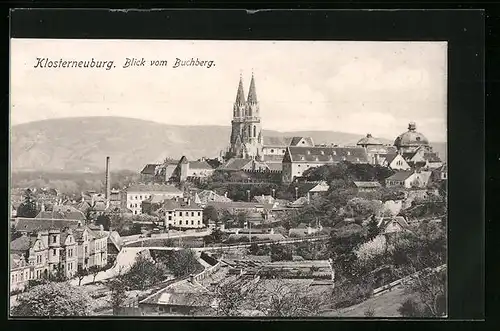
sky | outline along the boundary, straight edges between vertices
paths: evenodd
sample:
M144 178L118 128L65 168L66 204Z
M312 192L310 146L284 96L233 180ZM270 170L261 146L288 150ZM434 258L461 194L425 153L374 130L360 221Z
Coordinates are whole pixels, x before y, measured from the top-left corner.
M239 78L242 74L245 91L247 95L251 77L254 72L263 128L268 130L289 131L321 130L365 134L391 139L405 131L410 121L415 121L418 130L432 141L445 142L447 137L447 42L281 41L94 40L11 39L11 125L62 117L99 116L120 116L178 125L230 125ZM112 69L94 68L35 68L38 58L47 58L54 61L64 60L89 61L114 61ZM213 67L185 67L173 68L176 58L187 60L213 61ZM134 66L123 68L127 58L145 59L145 66ZM167 66L157 67L149 65L151 60L167 60Z

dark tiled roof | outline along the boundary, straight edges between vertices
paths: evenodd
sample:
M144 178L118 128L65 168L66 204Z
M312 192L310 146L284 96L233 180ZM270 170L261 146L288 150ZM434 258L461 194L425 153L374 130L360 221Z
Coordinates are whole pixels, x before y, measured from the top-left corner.
M131 186L126 189L127 192L159 192L178 193L182 193L182 191L181 191L174 186L170 185L156 184L149 185L143 184L138 184L140 185L135 185Z
M159 164L147 164L143 169L141 172L141 174L146 175L155 175L157 167L161 165Z
M441 162L441 160L437 154L438 153L434 153L426 152L428 153L424 153L424 159L430 162Z
M308 145L313 146L314 146L314 143L311 137L293 137L290 143L290 146L298 146L299 142L303 139L307 142Z
M377 188L381 186L379 182L370 182L354 181L355 186L358 188Z
M71 228L77 228L80 221L73 220L59 219L44 219L22 218L18 218L15 226L17 231L30 232L45 230L56 229L62 229L66 227Z
M271 147L272 146L281 147L285 147L290 146L290 144L293 138L291 137L276 137L264 136L263 139L263 145Z
M213 170L213 167L209 165L206 161L190 161L189 164L190 169L196 169L209 170Z
M163 206L164 211L177 210L203 210L203 208L194 202L192 198L189 202L189 204L180 199L176 201L175 199L169 199L171 200L166 200Z
M403 181L405 180L413 174L413 172L411 171L400 171L387 178L386 181Z
M282 171L282 163L280 162L278 163L272 162L268 163L266 163L270 171Z
M362 148L322 147L289 147L288 149L290 153L292 162L340 162L345 161L355 163L368 163L368 157L366 151Z
M86 219L85 215L78 209L72 206L68 205L54 205L52 211L44 211L39 213L35 218L46 218L61 219L76 220L85 221Z
M36 240L36 237L24 236L22 236L10 242L10 248L11 252L21 252L23 253L30 249L33 244Z
M249 159L237 158L233 158L229 160L224 164L219 167L219 169L223 170L227 170L238 171L242 169L249 163L253 160Z
M386 157L386 160L388 163L389 164L396 158L398 154L396 153L392 154L386 154L385 159Z
M263 157L264 162L279 162L280 165L283 159L283 155L264 155L264 159Z
M239 201L233 202L220 202L209 201L207 204L216 208L217 209L263 209L265 208L265 204L261 203L251 202L243 202Z

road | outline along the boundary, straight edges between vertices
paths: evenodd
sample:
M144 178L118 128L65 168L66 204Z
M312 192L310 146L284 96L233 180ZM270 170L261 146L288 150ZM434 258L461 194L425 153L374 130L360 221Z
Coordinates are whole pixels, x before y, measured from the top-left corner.
M146 237L142 238L138 235L123 237L122 238L125 247L133 243L150 240L159 239L170 239L186 237L203 237L211 234L211 230L207 230L202 232L188 232L164 233L153 235L150 237Z
M121 251L118 254L114 267L102 272L98 273L94 281L100 281L110 279L116 277L120 272L123 273L127 272L134 263L137 255L142 251L151 249L156 250L179 250L184 248L176 247L123 247ZM192 250L198 254L204 251L209 251L230 249L239 248L247 248L251 246L251 242L247 244L210 247L194 248ZM329 237L320 237L296 239L284 240L276 243L284 244L308 241L315 241L324 240ZM82 279L81 285L89 284L93 282L93 276L89 275ZM69 281L73 285L78 285L79 283L78 277ZM272 245L270 241L265 243L257 243L259 246L264 245ZM182 234L181 237L194 236L191 234ZM202 236L201 232L197 235Z

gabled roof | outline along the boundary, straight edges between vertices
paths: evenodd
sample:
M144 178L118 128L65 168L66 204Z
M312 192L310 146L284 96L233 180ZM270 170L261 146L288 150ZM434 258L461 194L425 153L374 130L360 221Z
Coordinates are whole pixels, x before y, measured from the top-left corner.
M278 162L270 162L265 164L267 165L267 166L270 171L282 171L283 167L281 162L277 163Z
M387 227L390 223L394 222L400 225L403 229L407 229L409 228L409 224L407 222L404 217L400 216L399 216L392 217L384 217L379 219L378 223L378 227L382 227L383 228Z
M222 196L213 191L209 190L204 190L202 191L197 193L197 195L201 203L207 203L208 201L223 202L232 202L232 200L224 196Z
M354 185L358 188L376 188L381 187L380 183L375 181L371 182L355 181L354 180Z
M35 242L36 241L36 237L32 236L22 236L18 238L17 238L10 243L10 251L12 252L16 252L23 253L30 249Z
M147 199L143 201L143 202L156 204L161 203L165 200L165 197L160 195L154 194Z
M174 193L182 193L182 191L181 191L174 186L170 185L158 184L137 184L139 185L134 185L127 188L126 191L129 192L155 192Z
M357 142L357 145L382 145L384 144L377 139L375 138L370 134L367 134L366 137L364 137Z
M217 209L263 209L266 207L266 203L248 202L239 201L231 202L218 202L208 201L207 204L216 208Z
M353 163L368 163L368 157L364 148L358 147L349 148L343 147L288 147L288 153L289 153L291 162L321 162L325 163L332 162L340 162L345 161Z
M293 202L289 204L292 207L297 207L302 206L309 203L308 199L305 197L301 197L299 198Z
M438 153L432 152L427 152L425 153L424 154L424 159L429 162L441 162L441 160L437 154Z
M293 137L290 143L290 146L299 146L300 141L304 139L305 143L306 143L310 146L314 146L314 143L312 138L310 137L305 137L295 136L297 137Z
M293 137L280 137L264 136L263 139L263 145L269 147L287 147L291 144Z
M211 170L213 170L213 167L205 161L189 161L189 165L190 169Z
M146 175L155 175L157 167L161 165L159 164L147 164L143 169L141 172L141 174Z
M394 153L392 154L386 154L385 158L386 158L387 163L389 164L400 154Z
M413 173L413 171L398 171L393 175L387 178L386 177L386 181L403 181L410 177Z

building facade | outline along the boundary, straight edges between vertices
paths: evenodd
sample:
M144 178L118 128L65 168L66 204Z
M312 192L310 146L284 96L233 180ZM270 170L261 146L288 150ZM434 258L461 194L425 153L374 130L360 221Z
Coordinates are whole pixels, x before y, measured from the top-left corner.
M191 199L183 199L175 198L170 200L165 201L164 205L162 209L164 214L165 226L167 228L173 227L178 228L202 228L205 226L203 222L203 208Z
M303 173L310 168L314 168L325 165L343 162L360 163L370 163L365 149L361 147L355 147L351 148L343 147L316 147L288 147L283 160L283 167L282 178L283 182L288 183L292 182L297 178L302 177Z
M178 197L183 197L183 192L178 189L174 186L170 185L156 184L141 184L132 186L126 189L126 193L125 195L126 199L125 203L127 208L131 210L134 215L138 215L142 214L142 202L148 199L154 195L158 196L164 199L170 199Z

